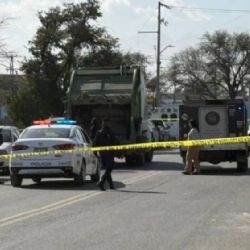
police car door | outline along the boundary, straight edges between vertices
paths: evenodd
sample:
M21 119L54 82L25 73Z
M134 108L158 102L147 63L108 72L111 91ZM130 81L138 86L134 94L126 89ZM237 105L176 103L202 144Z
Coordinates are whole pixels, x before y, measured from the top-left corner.
M74 128L74 139L76 143L77 150L75 151L74 152L74 166L77 166L78 169L80 169L84 155L83 150L82 152L81 147L84 147L84 142L78 129L76 128Z
M86 174L91 174L95 173L96 168L97 164L97 159L93 152L91 151L85 150L87 151L84 151L86 162ZM92 145L90 138L88 136L83 129L79 129L79 133L80 132L82 137L84 141L84 145L87 147L91 147Z
M199 128L202 139L217 138L223 138L227 137L228 133L228 126L227 111L227 107L225 106L214 106L206 107L208 106L204 107L200 107L199 110ZM222 146L220 145L212 146L214 145L210 146L207 146L203 148L206 149L216 149L214 148L218 149Z

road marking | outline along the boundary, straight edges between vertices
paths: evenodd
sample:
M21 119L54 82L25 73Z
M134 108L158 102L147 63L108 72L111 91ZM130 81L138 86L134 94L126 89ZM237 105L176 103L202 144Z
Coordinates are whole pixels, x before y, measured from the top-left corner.
M33 217L53 211L57 210L61 208L69 206L74 204L91 198L99 195L104 193L101 191L91 191L86 193L78 195L46 205L42 207L35 209L30 210L11 216L0 219L0 227L4 227ZM162 173L162 171L149 171L151 172L127 179L123 183L127 185L135 183L153 176L158 175Z
M63 203L58 205L52 204L36 209L28 211L24 213L19 214L3 219L6 222L0 222L0 227L2 227L10 225L18 222L23 221L30 218L43 214L60 209L61 208L72 205L73 204L87 199L98 195L101 194L101 191L94 191L94 192L83 195L83 197L66 202Z
M123 183L128 185L144 179L150 177L155 176L153 175L158 175L162 173L162 171L157 171L159 172L153 171L151 171L143 175L133 177L128 179L123 182Z

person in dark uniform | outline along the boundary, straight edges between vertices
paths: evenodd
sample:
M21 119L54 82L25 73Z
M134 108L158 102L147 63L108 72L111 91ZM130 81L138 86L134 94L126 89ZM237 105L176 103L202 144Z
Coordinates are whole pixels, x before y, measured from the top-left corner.
M105 191L105 189L104 185L106 181L109 183L110 189L115 189L112 178L111 173L113 169L114 165L114 152L109 150L105 151L99 151L103 167L105 168L105 171L97 185L99 186L100 190ZM102 122L102 126L100 130L98 130L95 137L93 141L93 146L108 146L115 145L116 140L114 135L109 125L109 120L105 117Z

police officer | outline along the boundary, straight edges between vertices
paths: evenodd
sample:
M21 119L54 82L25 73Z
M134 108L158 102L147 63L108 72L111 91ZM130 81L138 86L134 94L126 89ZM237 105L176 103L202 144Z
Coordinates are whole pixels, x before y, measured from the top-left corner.
M105 168L105 171L97 185L99 186L100 190L105 191L105 187L104 186L106 180L109 183L110 189L115 189L112 178L111 173L113 169L114 165L114 152L109 150L105 151L100 151L100 155L103 167ZM109 125L109 120L105 117L102 121L102 125L101 129L97 132L95 137L93 141L93 146L107 146L116 145L115 141L116 141L115 137Z

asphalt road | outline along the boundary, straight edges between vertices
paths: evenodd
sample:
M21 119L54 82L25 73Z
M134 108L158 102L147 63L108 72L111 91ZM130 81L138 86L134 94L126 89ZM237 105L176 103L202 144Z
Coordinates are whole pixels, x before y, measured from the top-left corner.
M30 180L25 180L21 188L13 188L10 184L8 177L2 177L4 184L0 185L0 249L23 249L27 250L52 249L76 249L111 250L126 249L131 250L142 249L149 250L168 249L172 250L195 249L199 250L208 249L228 250L250 249L250 172L240 174L236 172L236 164L223 163L215 167L208 164L202 164L202 175L192 176L182 175L183 164L178 154L170 153L155 155L152 163L142 168L137 167L131 168L125 167L122 162L117 165L113 175L117 190L102 192L98 190L94 184L89 181L82 187L75 186L71 180L45 180L40 184L35 184Z

